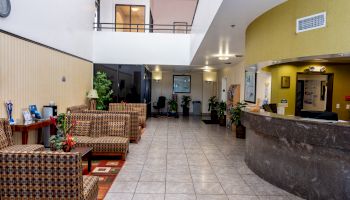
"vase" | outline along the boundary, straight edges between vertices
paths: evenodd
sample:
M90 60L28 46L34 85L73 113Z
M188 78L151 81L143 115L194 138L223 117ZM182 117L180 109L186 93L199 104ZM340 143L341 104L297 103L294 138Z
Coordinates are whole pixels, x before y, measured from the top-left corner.
M72 149L72 147L68 146L64 146L62 150L65 152L70 152Z

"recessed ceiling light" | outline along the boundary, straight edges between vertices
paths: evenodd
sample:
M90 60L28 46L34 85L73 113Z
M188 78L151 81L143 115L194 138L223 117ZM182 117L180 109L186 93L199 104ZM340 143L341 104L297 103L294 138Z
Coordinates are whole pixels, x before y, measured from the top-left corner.
M237 25L232 24L234 25L230 25L231 27L232 28L233 28Z
M222 61L229 60L231 58L227 56L221 56L217 58Z

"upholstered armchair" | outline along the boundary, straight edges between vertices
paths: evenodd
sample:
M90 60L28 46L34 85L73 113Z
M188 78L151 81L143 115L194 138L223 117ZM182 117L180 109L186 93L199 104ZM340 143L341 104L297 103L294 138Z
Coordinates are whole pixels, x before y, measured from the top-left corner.
M15 145L13 141L12 132L12 130L7 119L0 119L0 152L3 151L41 151L45 149L43 145L36 144L22 145Z
M138 119L139 123L142 127L146 127L147 109L147 104L143 103L110 103L109 106L109 111L136 111L140 113Z
M33 151L31 152L0 152L0 199L4 200L9 199L35 199L80 200L82 199L87 200L97 199L98 191L98 177L82 175L82 161L79 153L71 153L57 152Z
M76 146L87 146L93 148L92 154L95 155L122 156L122 160L125 160L129 149L129 133L130 115L113 115L103 114L81 113L73 113L68 115L68 122L71 123L74 121L76 122L76 126L72 130L73 134L76 138L77 142Z
M126 123L126 130L129 134L128 136L130 140L130 141L138 143L141 137L141 129L139 123L139 118L138 120L139 115L140 115L138 111L103 111L95 110L93 111L89 110L87 111L83 111L83 113L103 114L115 114L117 117L116 121L117 120L121 120L119 119L124 115L130 115L130 123ZM121 116L119 117L118 119L118 116ZM127 130L128 128L129 130L129 131Z

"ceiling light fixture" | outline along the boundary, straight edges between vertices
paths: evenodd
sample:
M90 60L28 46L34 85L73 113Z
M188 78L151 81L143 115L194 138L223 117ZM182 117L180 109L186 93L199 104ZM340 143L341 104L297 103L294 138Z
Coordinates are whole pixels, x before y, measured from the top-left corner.
M220 60L223 61L229 60L231 58L227 56L221 56L217 58Z
M139 8L137 7L131 7L131 9L134 13L135 12L139 11Z
M237 25L232 24L231 27L232 28L233 28Z

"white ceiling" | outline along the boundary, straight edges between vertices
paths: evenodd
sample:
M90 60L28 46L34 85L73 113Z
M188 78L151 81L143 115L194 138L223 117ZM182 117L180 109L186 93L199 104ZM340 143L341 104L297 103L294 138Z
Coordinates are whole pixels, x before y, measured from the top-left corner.
M151 0L151 9L154 21L154 24L173 24L173 22L186 22L190 25L192 21L194 14L196 8L197 0Z
M217 69L230 65L224 64L228 62L233 65L239 62L243 58L236 58L232 57L226 61L219 61L217 56L222 55L244 55L245 51L245 33L248 26L252 21L265 12L286 1L287 0L224 0L209 29L206 35L194 57L191 64L197 66L201 66L208 65ZM230 27L235 24L234 28Z

